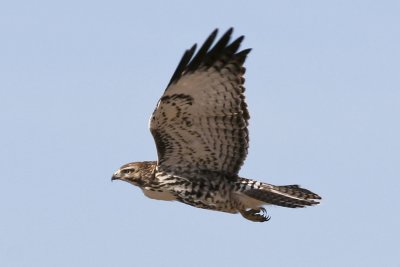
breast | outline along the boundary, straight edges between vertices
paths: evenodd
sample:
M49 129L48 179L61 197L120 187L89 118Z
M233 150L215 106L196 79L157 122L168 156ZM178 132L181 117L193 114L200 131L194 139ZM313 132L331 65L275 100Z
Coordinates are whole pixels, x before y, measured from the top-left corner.
M176 197L172 194L170 192L164 191L160 192L156 191L148 190L144 188L142 188L143 194L152 199L160 200L171 201L176 200Z

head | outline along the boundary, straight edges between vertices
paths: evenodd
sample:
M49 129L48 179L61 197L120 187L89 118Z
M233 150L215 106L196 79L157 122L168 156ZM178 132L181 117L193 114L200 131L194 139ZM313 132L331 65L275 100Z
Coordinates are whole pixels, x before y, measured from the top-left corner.
M143 184L146 180L151 178L154 169L156 165L156 162L152 162L146 161L148 162L134 162L126 164L120 167L113 175L111 180L122 180L130 183L137 186L143 185Z

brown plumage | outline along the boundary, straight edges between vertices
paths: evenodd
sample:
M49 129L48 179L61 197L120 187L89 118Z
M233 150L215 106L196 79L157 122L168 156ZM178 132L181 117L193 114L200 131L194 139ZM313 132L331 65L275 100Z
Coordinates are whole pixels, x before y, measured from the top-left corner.
M196 207L233 213L239 212L247 219L258 222L269 220L263 205L270 204L293 208L317 205L320 197L314 193L297 185L277 186L240 177L238 173L247 155L249 144L248 125L249 115L244 95L244 62L251 49L239 50L239 46L244 39L243 35L230 43L230 39L233 29L229 29L214 46L212 46L217 34L217 29L210 35L195 55L196 45L185 52L154 112L150 120L150 130L157 146L158 161L136 162L126 164L113 174L113 179L120 179L140 187L146 196L156 199L167 200L176 200Z

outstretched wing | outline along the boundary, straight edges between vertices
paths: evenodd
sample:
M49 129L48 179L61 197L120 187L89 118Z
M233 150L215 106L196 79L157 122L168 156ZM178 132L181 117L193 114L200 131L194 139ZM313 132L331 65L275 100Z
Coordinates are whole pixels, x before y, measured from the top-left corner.
M243 75L245 71L243 64L251 48L237 52L244 37L242 36L230 43L229 42L233 30L231 27L211 49L211 46L217 35L217 29L212 33L194 56L196 45L185 52L150 120L150 129L156 143L158 154L158 168L162 171L172 172L176 174L183 173L210 171L223 173L229 175L237 174L247 155L249 141L247 128L249 116L244 96Z

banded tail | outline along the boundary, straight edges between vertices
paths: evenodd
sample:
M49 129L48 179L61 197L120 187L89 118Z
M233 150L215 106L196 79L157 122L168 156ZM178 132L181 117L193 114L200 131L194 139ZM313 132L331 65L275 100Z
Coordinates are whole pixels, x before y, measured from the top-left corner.
M279 206L291 208L302 208L306 206L311 206L319 204L320 196L314 193L309 190L302 188L298 185L276 186L264 183L261 183L260 187L247 190L245 192L246 195L253 198L266 203L267 204L277 205Z

